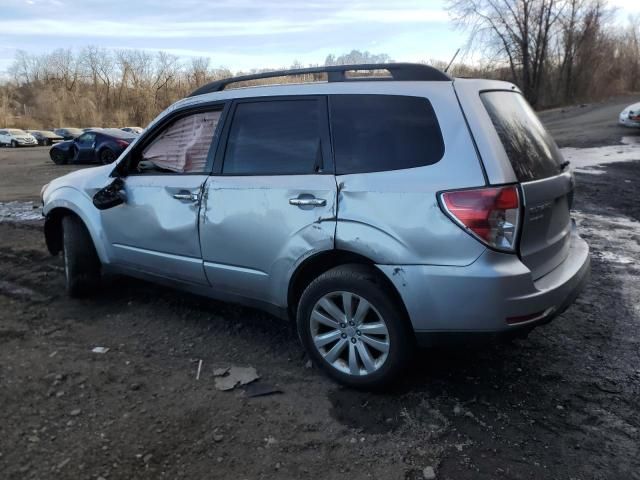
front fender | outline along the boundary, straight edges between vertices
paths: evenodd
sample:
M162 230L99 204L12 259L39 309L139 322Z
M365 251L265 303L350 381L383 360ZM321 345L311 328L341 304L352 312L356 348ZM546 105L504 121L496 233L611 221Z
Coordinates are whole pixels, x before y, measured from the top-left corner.
M52 192L48 193L46 202L43 208L43 213L46 218L45 222L52 219L58 209L64 209L72 212L78 216L83 222L87 228L92 239L97 253L100 259L103 264L109 263L110 259L106 246L108 243L102 227L100 212L93 206L91 198L86 194L72 187L60 187Z

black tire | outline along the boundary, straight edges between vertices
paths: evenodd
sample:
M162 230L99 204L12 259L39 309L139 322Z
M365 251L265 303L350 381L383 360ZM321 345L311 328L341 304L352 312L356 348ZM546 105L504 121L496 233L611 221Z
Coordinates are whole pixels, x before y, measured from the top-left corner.
M297 312L297 325L299 337L311 360L331 378L346 386L360 389L379 390L389 387L400 378L414 351L415 339L403 307L398 303L379 273L365 265L352 264L337 267L325 272L310 283L301 296ZM347 292L367 301L373 308L374 313L380 316L386 326L388 338L388 350L386 358L378 369L370 373L355 375L341 371L326 360L314 343L312 329L312 313L318 302L328 295L333 295L337 292ZM349 341L354 342L354 350L359 339L348 338L344 332L341 337L347 340L345 348L350 349ZM360 372L365 366L360 355ZM348 356L348 351L341 354Z
M13 148L17 148L18 146L17 142L14 140L12 140L11 143L11 147Z
M60 165L67 164L68 160L65 154L60 151L56 150L52 150L51 152L50 150L50 157L55 164Z
M104 165L113 163L117 158L116 154L111 150L108 148L106 148L101 151L99 156L100 162Z
M76 215L68 215L62 218L63 236L63 255L66 285L67 294L72 297L84 297L95 291L100 281L101 264L96 252L92 239L84 223Z

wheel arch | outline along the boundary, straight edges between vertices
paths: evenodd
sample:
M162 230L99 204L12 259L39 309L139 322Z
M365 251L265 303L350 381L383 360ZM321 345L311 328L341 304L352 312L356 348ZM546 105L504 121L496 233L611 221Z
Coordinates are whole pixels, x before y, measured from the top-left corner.
M290 278L287 295L287 311L290 319L295 319L299 300L305 289L314 279L333 268L343 265L361 265L370 269L376 276L402 310L404 318L409 322L408 312L401 296L395 285L389 279L376 265L374 261L363 255L346 250L334 249L320 252L304 260L294 271Z
M52 196L57 197L48 200L45 206L45 219L44 232L47 248L52 255L55 255L61 251L62 247L62 219L68 215L74 215L80 219L89 233L94 245L94 247L102 263L108 263L108 255L103 241L100 241L103 237L100 227L99 212L91 204L89 212L85 212L81 205L87 205L87 200L79 192L74 189L68 188L62 188L53 192Z

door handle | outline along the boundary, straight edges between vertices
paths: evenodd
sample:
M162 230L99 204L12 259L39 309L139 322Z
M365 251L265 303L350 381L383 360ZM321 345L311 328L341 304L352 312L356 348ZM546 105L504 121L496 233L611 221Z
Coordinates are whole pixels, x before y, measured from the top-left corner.
M291 205L305 207L303 206L317 207L326 205L326 199L320 199L313 197L307 197L309 198L301 197L303 198L297 197L299 198L292 198L288 200Z
M199 200L199 194L195 193L185 192L181 192L173 194L174 199L187 201L196 202Z

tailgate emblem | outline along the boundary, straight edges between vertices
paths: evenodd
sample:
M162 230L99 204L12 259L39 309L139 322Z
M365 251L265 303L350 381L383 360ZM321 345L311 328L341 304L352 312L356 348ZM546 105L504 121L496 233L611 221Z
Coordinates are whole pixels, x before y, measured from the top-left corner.
M553 204L550 200L541 204L528 208L529 214L529 221L536 221L541 219L544 217L545 211L551 208Z

